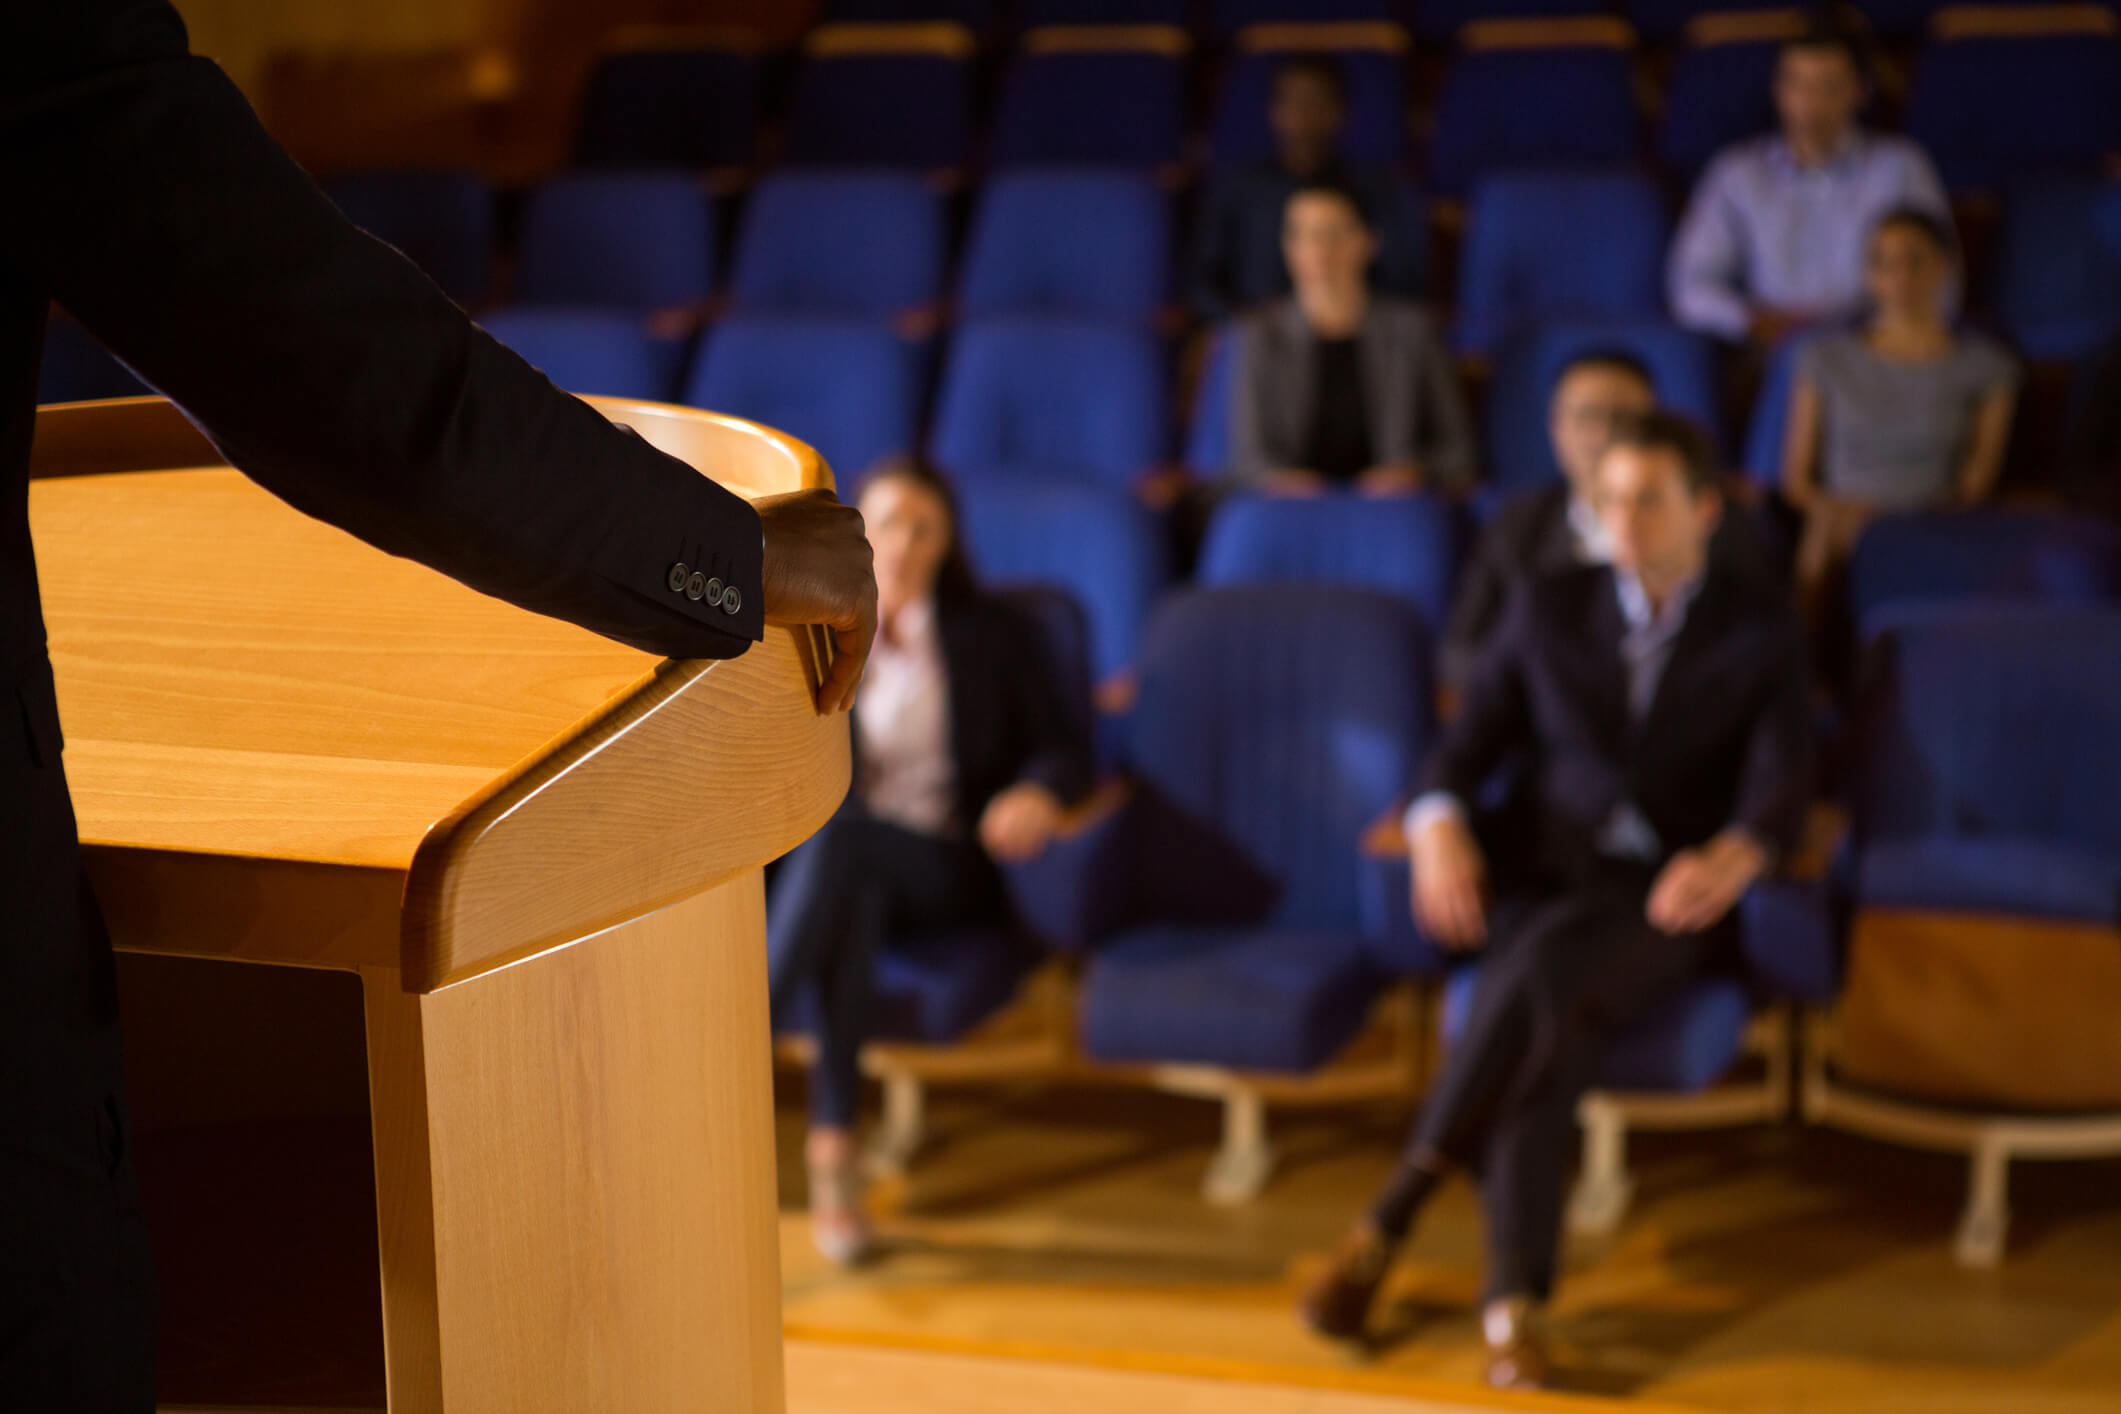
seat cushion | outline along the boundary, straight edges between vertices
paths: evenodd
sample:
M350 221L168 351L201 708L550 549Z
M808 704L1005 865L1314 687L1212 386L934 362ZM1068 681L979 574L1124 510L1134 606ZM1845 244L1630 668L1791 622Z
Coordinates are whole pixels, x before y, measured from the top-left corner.
M1313 1070L1341 1050L1359 1029L1379 984L1354 933L1231 929L1208 927L1156 927L1124 932L1101 947L1086 971L1080 999L1081 1040L1087 1054L1104 1061L1177 1062L1295 1073Z
M1720 975L1695 981L1645 1018L1611 1038L1600 1066L1597 1085L1610 1090L1690 1093L1701 1091L1720 1079L1737 1060L1752 1010L1752 999L1741 980ZM1447 1045L1456 1043L1470 1008L1478 978L1478 968L1468 966L1455 973L1444 988L1442 1027Z
M1013 929L974 927L894 939L887 944L876 965L870 1035L873 1039L945 1043L958 1039L1003 1007L1039 960L1039 950ZM817 1014L815 993L806 989L778 1029L791 1034L808 1034L815 1028Z
M1864 906L2015 915L2121 924L2121 859L2035 840L2004 837L1961 837L1879 841L1864 848L1858 867L1858 898Z

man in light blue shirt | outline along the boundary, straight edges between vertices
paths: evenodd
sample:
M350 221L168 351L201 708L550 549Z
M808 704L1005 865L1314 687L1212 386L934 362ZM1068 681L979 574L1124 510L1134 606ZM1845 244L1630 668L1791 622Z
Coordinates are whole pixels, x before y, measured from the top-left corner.
M1671 249L1668 268L1668 299L1680 324L1724 339L1770 345L1797 326L1842 318L1861 307L1868 236L1877 219L1891 209L1912 205L1949 219L1949 205L1932 163L1919 147L1907 139L1864 132L1856 121L1866 90L1859 52L1846 36L1821 27L1790 41L1782 51L1773 88L1782 131L1726 149L1708 169L1695 192Z

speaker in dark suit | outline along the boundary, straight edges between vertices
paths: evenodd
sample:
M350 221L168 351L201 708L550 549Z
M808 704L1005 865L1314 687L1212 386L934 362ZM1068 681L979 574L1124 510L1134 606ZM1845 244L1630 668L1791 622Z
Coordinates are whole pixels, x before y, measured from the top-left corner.
M1417 919L1444 946L1486 954L1467 1022L1423 1108L1400 1172L1305 1302L1304 1315L1327 1334L1358 1336L1391 1255L1439 1178L1458 1167L1479 1171L1490 1236L1487 1324L1495 1383L1538 1385L1546 1374L1535 1314L1551 1290L1575 1105L1595 1073L1604 1038L1667 999L1726 943L1738 897L1797 840L1812 787L1809 697L1801 627L1786 591L1716 564L1708 547L1723 508L1706 444L1682 419L1657 413L1620 423L1598 464L1593 492L1612 563L1571 568L1523 586L1465 690L1461 713L1428 764L1408 819ZM1479 810L1498 778L1512 786L1495 812Z
M490 340L400 255L351 226L265 131L218 66L189 54L184 24L164 0L22 0L0 11L0 178L10 209L0 227L0 1078L0 1402L24 1410L150 1411L154 1401L152 1280L129 1166L109 946L81 873L28 528L26 481L43 326L54 299L199 425L232 463L299 508L483 590L660 654L731 657L761 636L766 615L841 627L846 666L826 688L831 707L849 699L873 618L873 588L857 516L814 492L757 510L608 421Z

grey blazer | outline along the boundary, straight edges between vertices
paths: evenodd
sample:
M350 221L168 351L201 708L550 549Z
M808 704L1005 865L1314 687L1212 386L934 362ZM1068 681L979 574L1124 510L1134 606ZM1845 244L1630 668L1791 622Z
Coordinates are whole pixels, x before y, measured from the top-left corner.
M1374 295L1357 340L1372 451L1377 463L1417 462L1435 487L1464 489L1474 477L1475 457L1470 420L1451 358L1432 318L1415 302ZM1231 472L1240 484L1257 482L1270 470L1301 467L1316 405L1314 338L1294 298L1265 305L1240 320L1236 332L1230 447Z

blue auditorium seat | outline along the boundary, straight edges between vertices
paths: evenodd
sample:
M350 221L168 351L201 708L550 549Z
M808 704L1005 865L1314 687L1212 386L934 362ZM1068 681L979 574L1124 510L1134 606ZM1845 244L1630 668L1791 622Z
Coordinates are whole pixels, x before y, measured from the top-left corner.
M1181 161L1186 107L1186 69L1182 56L1148 50L1072 51L1023 54L1013 63L1003 84L991 138L991 162L998 169L1046 165L1104 165L1153 169Z
M1354 1035L1387 975L1363 923L1358 838L1405 787L1430 736L1428 640L1417 611L1388 596L1342 587L1281 585L1198 589L1178 595L1160 610L1142 651L1140 700L1129 723L1126 757L1138 796L1108 827L1109 856L1089 868L1097 841L1085 847L1084 887L1111 895L1094 911L1102 926L1084 973L1079 1012L1084 1052L1101 1061L1187 1063L1250 1071L1307 1072L1330 1060Z
M1210 8L1211 26L1217 36L1228 38L1249 27L1261 25L1316 24L1355 22L1395 21L1400 17L1394 0L1212 0Z
M1473 21L1503 18L1556 18L1601 13L1606 9L1598 0L1420 0L1415 12L1416 31L1421 40L1440 45L1449 44L1462 26Z
M1375 500L1340 494L1312 499L1234 498L1219 505L1202 545L1197 579L1207 585L1272 582L1334 584L1365 588L1392 595L1416 608L1432 633L1439 633L1448 616L1460 558L1460 525L1453 507L1438 497L1414 496Z
M915 444L920 398L920 351L879 324L865 321L781 316L734 316L709 330L682 399L691 405L745 417L785 431L811 444L829 462L842 489L852 493L863 473L884 458L909 452Z
M747 203L729 285L733 306L743 313L792 313L885 318L933 304L941 294L947 255L943 199L915 175L875 172L787 170L761 181Z
M1742 460L1745 476L1756 486L1773 487L1780 485L1790 403L1795 384L1797 363L1810 336L1799 334L1786 338L1770 355L1748 422Z
M2121 603L2121 529L2105 520L2046 510L1984 507L1975 509L1886 517L1873 524L1859 540L1849 563L1849 609L1861 633L1868 636L1886 626L1907 606L1951 600L2031 600L2066 605Z
M1183 28L1191 23L1191 6L1189 0L1019 0L1016 9L1017 21L1025 30L1041 26L1076 25L1165 25Z
M1217 478L1228 471L1231 409L1236 359L1236 341L1233 331L1226 327L1214 331L1200 369L1187 430L1182 463L1196 475L1206 478Z
M1168 300L1172 255L1172 220L1169 198L1148 177L1131 173L1072 170L1002 174L986 184L968 236L959 288L959 307L965 318L1015 314L1049 314L1145 322Z
M1658 155L1667 175L1691 185L1714 157L1727 146L1775 130L1778 121L1771 89L1783 41L1777 37L1749 41L1690 45L1680 50L1667 83L1664 113L1658 136Z
M1618 46L1573 44L1552 47L1487 49L1463 52L1453 58L1437 101L1429 174L1431 187L1439 196L1462 197L1485 175L1514 169L1571 166L1627 167L1640 156L1640 130L1628 50Z
M907 25L906 48L893 51L874 47L869 32L884 26L826 26L813 31L796 76L787 125L786 160L793 165L882 166L929 170L957 169L966 162L971 135L971 35L953 26Z
M714 283L715 251L712 195L695 175L672 171L584 171L547 179L531 192L525 209L513 303L545 306L592 306L642 311L698 305L709 296Z
M481 318L482 325L495 338L547 375L556 385L568 392L669 402L675 392L686 340L652 335L639 315L628 311L573 308L528 308L497 310Z
M1487 410L1488 485L1504 493L1540 486L1561 473L1553 457L1547 413L1555 384L1569 360L1596 350L1613 349L1633 354L1649 368L1659 404L1693 418L1721 445L1720 397L1716 349L1707 338L1662 321L1552 323L1532 328L1503 343L1494 360Z
M1460 278L1457 339L1462 351L1493 354L1511 334L1538 321L1655 318L1662 315L1666 212L1657 187L1645 178L1624 172L1554 172L1501 173L1479 183L1468 208Z
M1875 648L1866 690L1854 808L1855 888L1858 905L2121 923L2121 797L2110 772L2115 721L2121 721L2121 609L2038 605L1961 604L1897 615Z
M2121 181L2086 178L2039 179L2019 185L2010 192L1993 262L1994 284L1992 303L2001 324L2023 354L2035 359L2075 359L2094 353L2121 325Z
M1399 47L1387 44L1363 48L1336 47L1326 51L1338 63L1348 88L1347 122L1340 143L1342 155L1352 162L1392 166L1401 163L1406 155L1408 102L1403 35L1394 30ZM1267 119L1273 80L1279 66L1295 54L1318 51L1306 48L1249 49L1237 54L1226 67L1211 127L1212 156L1220 165L1270 157L1273 143Z
M965 480L958 485L966 549L983 581L1009 587L1045 585L1064 589L1088 616L1091 672L1098 683L1109 682L1133 666L1143 628L1167 580L1165 546L1157 519L1129 493L1097 486L1037 480Z
M626 49L603 55L592 72L577 122L574 160L578 166L717 168L749 168L756 156L759 98L759 58L748 49L701 44Z
M2121 43L2107 14L2103 32L1998 34L1949 39L1933 38L1920 60L1907 112L1907 131L1933 156L1946 187L1953 192L1996 191L2031 174L2051 172L2093 174L2104 160L2121 153Z
M1039 317L1006 317L967 322L960 328L946 361L928 451L966 487L984 480L1032 477L1067 479L1126 491L1164 455L1166 404L1164 365L1158 340L1149 330L1089 321Z
M78 323L54 312L47 326L36 400L41 404L145 395L154 392Z
M476 303L490 292L495 234L494 194L484 178L472 172L447 170L376 170L341 174L325 180L322 187L350 221L402 252L459 303Z

